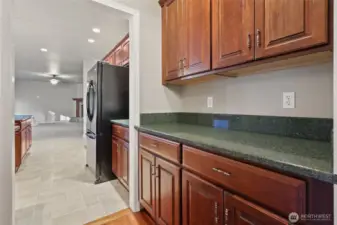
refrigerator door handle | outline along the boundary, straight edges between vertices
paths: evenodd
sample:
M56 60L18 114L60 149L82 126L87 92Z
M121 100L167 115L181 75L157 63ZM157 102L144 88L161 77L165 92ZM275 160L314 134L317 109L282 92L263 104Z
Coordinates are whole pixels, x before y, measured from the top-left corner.
M87 131L86 136L90 138L91 139L96 139L96 135L92 132L91 131Z

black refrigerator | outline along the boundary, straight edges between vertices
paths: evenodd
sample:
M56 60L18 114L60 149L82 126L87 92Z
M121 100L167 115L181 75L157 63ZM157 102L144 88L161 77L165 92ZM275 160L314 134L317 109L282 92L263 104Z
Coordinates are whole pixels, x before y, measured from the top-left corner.
M86 100L87 108L87 130L86 134L87 140L87 166L96 176L96 183L104 182L109 180L116 179L115 175L112 172L112 131L110 119L129 119L129 69L124 67L114 66L104 62L98 62L88 73L87 92Z

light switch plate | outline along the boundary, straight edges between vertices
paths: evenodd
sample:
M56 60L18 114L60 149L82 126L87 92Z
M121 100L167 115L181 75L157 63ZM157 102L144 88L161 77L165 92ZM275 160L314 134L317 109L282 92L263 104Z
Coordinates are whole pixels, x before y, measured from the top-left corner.
M287 109L295 108L295 92L283 92L283 108L289 108Z

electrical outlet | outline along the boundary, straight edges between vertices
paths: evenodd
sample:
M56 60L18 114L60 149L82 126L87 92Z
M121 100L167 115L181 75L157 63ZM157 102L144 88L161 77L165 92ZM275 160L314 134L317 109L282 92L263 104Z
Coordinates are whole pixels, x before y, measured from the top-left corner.
M213 97L208 97L207 100L207 107L209 108L213 108Z
M283 108L295 108L295 92L283 92Z

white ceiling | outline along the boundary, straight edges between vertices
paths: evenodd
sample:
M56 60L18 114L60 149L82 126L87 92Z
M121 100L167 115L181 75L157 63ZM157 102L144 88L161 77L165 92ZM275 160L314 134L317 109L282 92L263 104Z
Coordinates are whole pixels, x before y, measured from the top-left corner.
M128 31L128 18L127 14L88 0L15 0L13 29L15 44L15 61L16 79L43 80L48 81L51 74L55 74L60 75L62 82L80 82L82 79L82 62L86 59L101 59L125 36ZM92 30L93 26L101 29L101 34L95 34ZM96 42L92 44L88 43L88 38L93 38ZM45 47L49 51L44 53L39 50Z

